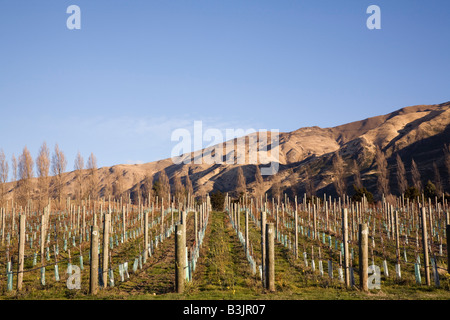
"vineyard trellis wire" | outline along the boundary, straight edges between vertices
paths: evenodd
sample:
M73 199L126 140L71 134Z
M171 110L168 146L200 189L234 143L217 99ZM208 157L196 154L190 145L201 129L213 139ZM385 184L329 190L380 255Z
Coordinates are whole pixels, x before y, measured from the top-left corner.
M350 218L349 244L350 250L350 274L352 287L355 283L355 273L359 273L358 264L355 260L358 256L354 250L359 241L357 233L358 225L364 222L368 224L370 235L371 272L376 270L375 262L381 258L385 280L389 279L389 264L394 264L397 280L402 280L401 265L409 266L417 284L421 284L421 273L426 272L420 262L421 248L419 244L422 239L417 232L422 229L419 217L420 209L424 210L426 216L433 222L429 227L431 236L427 241L430 254L430 266L435 286L439 288L441 276L448 277L448 262L446 265L445 256L448 260L448 249L443 240L447 238L448 208L446 203L442 206L436 200L436 204L433 208L430 202L426 205L422 202L408 202L407 206L394 206L387 203L384 198L380 207L369 207L364 201L360 203L353 202L347 197L347 201L342 203L340 199L330 200L316 198L306 202L306 195L302 204L291 205L286 197L284 202L275 204L275 198L271 204L261 198L258 204L253 203L253 199L245 199L237 206L228 197L225 202L225 207L231 218L237 220L235 211L242 212L250 212L254 227L261 229L261 212L267 212L267 219L274 222L276 226L276 238L278 242L295 256L300 247L294 243L296 226L295 222L298 218L297 233L308 242L311 252L310 268L314 273L315 267L314 247L319 248L319 272L322 277L324 272L322 259L328 254L328 277L333 280L333 264L338 264L338 280L344 282L342 259L344 252L344 244L342 240L342 220L338 212L342 211L344 207L349 208ZM400 231L397 231L399 240L396 245L393 231L394 225L393 220L394 212L398 212L400 218L397 224ZM307 252L305 242L303 248L304 267L308 267ZM403 260L399 254L393 258L390 252L399 252L403 249ZM413 262L407 259L410 255L414 256ZM416 231L416 237L411 236L412 231ZM412 246L414 239L417 245ZM299 217L295 216L298 211Z
M131 206L130 202L125 206L109 202L109 213L103 213L104 200L99 205L99 212L95 212L95 207L90 211L83 207L82 213L73 206L70 206L68 211L58 211L47 214L50 210L48 205L41 216L36 212L24 212L20 215L15 215L15 209L12 209L9 221L5 220L7 209L1 211L2 231L4 230L7 222L9 222L6 245L3 251L7 261L2 265L6 268L6 272L0 272L0 278L7 278L7 291L13 291L13 276L32 273L39 270L41 277L41 284L45 286L45 269L53 266L54 279L59 282L59 266L64 265L68 271L67 274L71 274L72 259L79 258L81 270L85 269L83 259L88 254L87 266L91 261L91 251L85 249L90 249L89 239L90 235L89 228L97 223L97 213L102 221L107 214L112 215L110 222L111 233L108 241L98 244L99 259L105 250L104 243L109 243L109 261L108 274L110 278L109 286L114 286L114 273L118 273L119 277L122 281L129 277L128 270L129 261L133 262L133 272L136 273L137 269L141 269L147 255L151 257L157 247L172 235L175 225L179 223L173 215L179 214L183 204L179 204L179 209L174 209L175 201L169 208L164 210L163 199L161 199L161 205L154 207L154 203L144 210L143 205ZM15 248L18 243L19 228L15 222L16 216L23 216L27 218L26 225L27 234L25 240L28 254L19 257L19 253ZM141 244L144 237L143 217L149 214L153 215L148 225L148 231L155 234L146 246ZM206 227L205 223L199 233L200 241L193 245L191 259L195 269L195 263L198 258L198 248L202 245ZM37 268L37 254L39 250L35 251L36 238L41 249L45 247L45 251L41 255L40 264ZM132 256L128 255L126 249L134 246L139 246L139 251ZM12 263L18 261L20 257L27 268L19 270L19 263L16 263L16 271ZM99 285L103 287L103 273L100 266L99 270ZM52 223L54 232L47 232L50 219ZM50 257L50 250L53 246L54 263ZM195 212L194 208L184 207L189 212ZM65 243L62 248L66 255L62 254L59 245ZM112 256L117 261L121 262L112 263ZM79 244L76 244L76 239L79 235ZM71 246L69 249L68 239L70 239ZM116 208L122 206L122 211ZM79 225L82 217L83 224ZM1 238L5 238L4 231ZM100 228L104 231L105 225ZM166 218L171 214L171 219ZM28 238L28 232L32 235ZM36 237L40 232L40 237ZM40 246L43 241L44 246Z
M304 272L306 277L319 277L328 283L344 285L348 279L350 288L357 285L361 270L359 259L359 228L361 224L368 224L369 271L374 276L377 272L382 284L397 283L422 285L425 277L425 285L439 287L442 281L448 279L448 204L444 201L405 201L399 198L394 205L385 199L378 205L368 205L366 198L357 203L348 198L315 197L301 200L288 198L267 200L245 197L233 201L227 194L224 210L243 249L252 275L257 276L265 287L266 275L263 223L273 223L277 245L288 253L290 265ZM115 278L124 282L144 266L164 241L171 238L176 226L188 217L192 220L189 232L189 238L186 242L184 280L190 282L196 270L207 228L211 209L210 201L208 196L206 201L193 208L174 200L165 209L163 200L145 204L124 204L120 201L97 201L89 204L67 205L68 210L51 211L50 206L46 207L43 213L11 207L1 209L1 232L2 244L0 252L4 258L0 263L0 279L6 282L6 291L13 291L13 278L40 271L40 285L45 286L45 273L49 271L55 273L53 278L57 283L61 278L58 271L63 267L68 280L77 259L82 274L86 274L86 267L91 264L90 228L98 223L100 234L105 234L105 217L109 216L109 235L98 243L99 264L98 271L98 286L103 287L115 287ZM21 215L26 216L24 250L22 264L25 269L19 270L19 252L20 224L16 222ZM343 242L343 209L348 212L348 242ZM425 257L423 227L424 220L426 232L429 236L425 242L429 256ZM348 263L346 259L346 247L348 251ZM106 250L108 258L102 255Z

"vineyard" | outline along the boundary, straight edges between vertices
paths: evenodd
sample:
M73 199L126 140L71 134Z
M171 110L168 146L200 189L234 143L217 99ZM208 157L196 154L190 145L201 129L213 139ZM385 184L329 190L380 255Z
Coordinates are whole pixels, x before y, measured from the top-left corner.
M165 199L141 200L137 203L121 200L91 200L74 203L68 198L63 209L56 209L56 204L50 203L40 212L34 209L31 200L25 209L10 203L1 210L0 286L2 299L270 299L450 299L450 285L448 253L449 209L445 199L418 199L411 201L400 197L395 204L384 200L377 205L369 204L364 197L360 203L347 198L333 199L324 195L324 198L259 199L243 197L238 200L226 196L223 211L213 211L209 196L200 201L190 198L169 202Z

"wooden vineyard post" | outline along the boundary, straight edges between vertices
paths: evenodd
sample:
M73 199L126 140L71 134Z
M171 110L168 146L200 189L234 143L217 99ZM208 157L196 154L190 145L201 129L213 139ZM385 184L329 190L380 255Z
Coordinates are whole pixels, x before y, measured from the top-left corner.
M276 206L275 215L276 213L275 218L276 223L275 228L276 226L275 233L277 238L278 238L279 232L279 209L278 205Z
M431 200L429 197L429 215L430 231L430 237L433 242L433 214L431 206Z
M148 210L145 210L144 217L144 263L147 259L148 255L149 235L149 232L148 227L149 223L148 218Z
M399 225L398 216L398 212L397 209L394 213L395 234L396 246L396 252L397 264L401 263L400 262L400 252L399 233Z
M266 263L266 287L270 292L275 292L275 264L274 241L274 224L269 222L266 226L266 238L267 242Z
M123 242L127 241L126 240L126 223L125 208L126 207L122 206L122 232Z
M299 253L298 247L299 243L298 234L298 216L297 201L295 201L295 217L294 221L295 225L294 228L295 236L294 240L295 242L294 246L295 252L295 259L298 259Z
M198 215L198 219L199 223L198 230L202 230L204 226L206 217L206 211L207 209L205 205L203 204L201 205L199 205Z
M160 234L163 235L164 233L164 202L164 198L161 198L161 219L160 230ZM184 225L184 222L183 223Z
M317 212L316 207L317 206L313 205L313 238L314 240L318 239L317 232Z
M422 218L421 216L422 224L422 237L423 243L424 263L425 273L426 285L429 286L431 285L430 281L429 264L428 243L426 216L426 208L422 206Z
M44 262L45 254L44 255L45 247L46 228L46 219L45 210L44 208L44 212L41 217L41 241L40 245L41 257L41 264L42 268L43 268L45 264Z
M82 238L84 242L84 239L86 239L86 234L85 236L86 228L86 213L85 206L83 206L83 210L82 223Z
M349 262L348 238L348 215L347 208L343 208L345 209L342 209L342 233L343 237L344 255L344 266L343 264L344 269L345 283L347 288L351 287L350 286Z
M1 227L2 239L2 243L1 241L2 246L4 245L5 225L5 217L6 213L3 208L0 209L1 219Z
M237 205L236 216L236 220L235 224L236 226L237 232L239 235L240 229L240 217L241 213L240 215L241 208L239 204Z
M449 255L450 249L450 212L448 211L447 210L446 217L446 231L447 249L447 272L450 273L450 253Z
M401 278L400 267L400 236L399 229L398 212L396 209L394 212L394 218L395 246L395 254L397 258L397 264L395 268L397 273L397 277Z
M48 212L46 208L44 208L44 211L41 217L41 268L41 282L43 286L45 283L45 245L47 232L47 228L48 220L47 222L48 216Z
M22 214L21 213L19 220L19 249L18 266L17 289L18 291L22 290L23 275L24 265L24 259L25 243L26 221L26 215Z
M106 288L107 286L108 271L109 253L109 233L111 217L111 213L106 213L108 214L104 214L103 236L103 258L102 273L103 287Z
M77 217L77 221L76 230L77 234L80 230L80 221L81 219L80 206L78 206Z
M365 292L368 292L368 228L367 224L359 224L359 260L360 282L360 289Z
M174 224L174 209L175 199L174 202L173 201L170 207L171 215L171 221L170 225L173 226Z
M195 239L195 243L198 244L198 223L199 225L198 220L198 213L196 209L194 212L194 229Z
M176 256L175 263L175 288L177 293L182 293L184 292L186 273L185 275L186 259L186 241L184 229L184 224L179 224L175 226L175 233L176 237L175 242L175 252Z
M99 231L97 224L96 225L91 226L91 233L90 254L91 258L90 265L90 282L89 293L95 295L98 291L98 268L99 264L98 253Z
M182 216L181 225L183 229L184 236L186 235L186 231L187 219L187 213L189 212L185 211L182 211Z
M231 212L232 218L231 218L236 228L236 220L237 222L236 215L236 203L235 203L233 204L232 205L232 210Z
M15 227L15 209L13 206L12 210L12 214L11 229L11 235L15 234L14 233Z
M249 226L248 224L249 220L248 211L246 208L245 213L245 247L246 255L249 251L249 228L248 230Z
M266 219L266 212L262 210L261 215L261 253L262 281L263 287L266 287L266 282L265 278L266 272L266 241L265 237L266 233L265 231Z

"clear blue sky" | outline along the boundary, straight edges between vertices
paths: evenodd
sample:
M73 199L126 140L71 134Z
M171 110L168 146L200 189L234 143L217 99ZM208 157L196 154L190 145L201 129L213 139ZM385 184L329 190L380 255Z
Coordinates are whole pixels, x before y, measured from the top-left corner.
M441 103L450 100L450 0L415 1L315 0L157 0L111 1L95 0L47 1L1 0L0 6L0 145L9 160L13 152L17 156L26 144L35 158L44 139L52 150L57 142L68 158L68 171L73 170L73 162L78 149L86 160L91 151L97 156L99 166L138 162L147 162L169 157L175 143L170 141L170 133L177 128L190 128L195 120L202 120L205 127L231 128L278 129L283 132L309 126L329 127L386 113L408 105ZM368 30L366 9L372 3L381 7L382 30ZM75 4L81 8L81 30L70 30L66 28L67 6Z

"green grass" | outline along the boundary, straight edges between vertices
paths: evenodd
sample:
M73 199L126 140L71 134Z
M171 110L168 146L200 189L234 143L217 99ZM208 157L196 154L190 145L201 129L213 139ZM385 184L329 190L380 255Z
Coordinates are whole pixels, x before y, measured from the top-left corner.
M311 266L305 267L301 253L298 259L294 258L292 251L276 242L275 253L275 278L276 292L270 293L263 288L259 276L253 275L244 253L244 249L240 242L225 213L215 212L210 214L208 227L192 281L186 284L185 294L174 294L174 235L160 244L154 255L148 259L142 270L138 270L135 275L131 272L133 260L129 260L130 279L120 283L118 272L115 273L115 287L103 289L95 296L88 295L89 267L85 257L85 268L82 274L82 290L70 290L65 287L65 268L60 267L61 281L57 283L53 279L52 268L47 271L47 284L44 288L40 285L38 271L26 275L22 292L6 292L2 280L3 290L0 299L58 300L62 299L95 300L185 300L308 300L397 300L450 299L449 282L448 278L441 281L441 288L421 286L415 284L409 270L404 270L405 278L400 281L382 277L381 290L372 290L368 293L360 292L357 288L347 289L337 279L337 273L334 269L334 279L329 278L327 272L327 257L323 250L324 277L320 276L318 270L318 256L315 248L316 272L312 271ZM141 239L127 241L128 242L115 250L113 261L117 262L133 256L138 252ZM253 255L260 262L260 231L251 221L249 238L253 246ZM300 247L310 248L311 244L318 248L321 244L300 236ZM193 235L193 217L189 216L187 221L188 243L192 243ZM241 231L244 227L244 218L241 218ZM311 252L308 252L308 260L311 261ZM333 258L337 259L334 252Z

